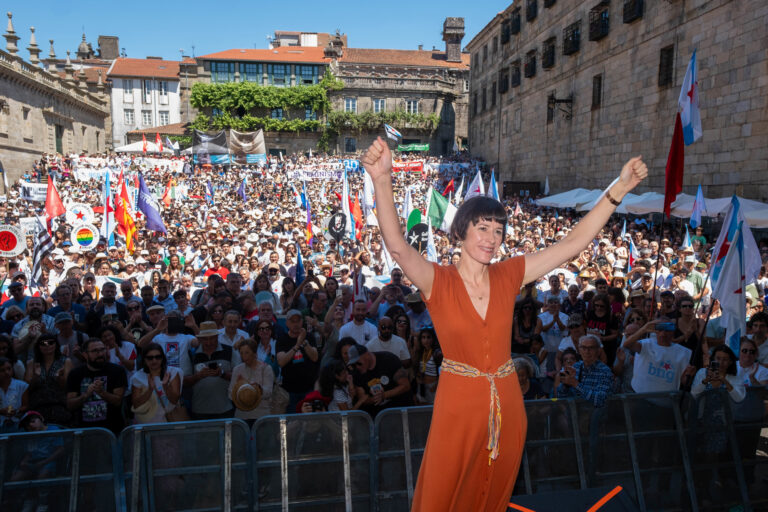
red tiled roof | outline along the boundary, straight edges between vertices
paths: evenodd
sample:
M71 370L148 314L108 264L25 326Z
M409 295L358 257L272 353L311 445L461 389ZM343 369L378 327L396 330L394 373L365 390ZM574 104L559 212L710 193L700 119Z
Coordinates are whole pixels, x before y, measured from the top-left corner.
M120 58L115 60L109 71L109 76L140 77L174 79L178 79L179 69L179 62L154 59L144 59Z
M86 82L89 84L98 84L98 72L101 71L102 81L106 87L109 85L107 81L107 69L99 67L93 68L85 68L84 70L86 78ZM74 69L74 77L76 81L79 80L80 73L80 69ZM66 77L66 71L57 71L56 73L60 78L65 79Z
M187 123L176 123L172 124L135 130L128 132L130 134L153 134L159 133L165 135L185 135L187 126Z
M331 60L324 57L324 48L318 47L283 46L272 49L232 49L196 57L199 60L221 60L244 61L279 62L310 63L327 63Z
M362 64L395 65L422 67L445 67L459 69L468 69L470 62L470 54L461 53L462 62L447 62L445 52L429 50L408 50L378 49L344 48L340 63L358 63Z

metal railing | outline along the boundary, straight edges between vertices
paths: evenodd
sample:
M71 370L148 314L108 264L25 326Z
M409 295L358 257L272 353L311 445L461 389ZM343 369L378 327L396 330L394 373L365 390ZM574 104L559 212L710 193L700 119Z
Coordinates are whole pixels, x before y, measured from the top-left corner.
M258 419L251 429L239 419L132 426L123 431L118 440L103 428L0 435L0 510L21 510L30 501L55 503L53 510L85 510L98 502L98 510L117 511L297 510L392 511L407 510L412 502L432 415L430 406L385 410L373 420L360 411L273 416ZM763 388L750 388L744 401L734 404L723 389L708 391L695 398L683 392L612 396L601 409L573 399L526 402L529 431L514 493L518 495L622 486L640 510L763 510L768 503L768 457L758 450L766 420L765 402L768 392ZM55 451L59 455L43 469L24 473L22 463Z

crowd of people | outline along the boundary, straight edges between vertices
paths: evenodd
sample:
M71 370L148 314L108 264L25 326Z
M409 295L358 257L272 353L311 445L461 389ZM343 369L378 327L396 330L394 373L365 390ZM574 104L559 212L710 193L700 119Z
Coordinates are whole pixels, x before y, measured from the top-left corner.
M334 157L292 155L255 166L202 166L182 157L150 161L124 156L94 155L86 159L130 177L139 172L158 197L166 232L148 231L140 215L133 254L119 236L114 244L103 238L93 251L81 251L69 241L73 226L58 217L53 234L55 249L45 262L40 282L32 282L33 235L29 232L24 253L1 261L2 299L0 306L0 430L37 430L47 425L107 428L118 434L127 424L236 417L251 423L268 414L360 409L374 416L385 408L434 403L443 361L440 345L422 296L399 267L393 265L370 210L351 236L334 238L328 228L329 217L342 210L342 180L312 178L311 170L343 170L344 162ZM725 328L707 276L716 232L698 228L686 247L678 222L652 228L648 219L626 219L626 237L622 237L623 218L614 216L591 246L553 272L518 291L510 350L525 399L576 396L602 408L610 394L688 389L693 393L724 386L736 402L744 398L746 387L768 385L768 315L765 311L766 269L747 287L749 331L736 354L724 342ZM579 220L579 213L538 207L529 196L503 198L510 222L495 261L540 250L563 238ZM481 167L487 183L491 171L465 153L446 158L424 157L421 172L395 172L395 204L402 204L408 192L414 207L424 209L431 189L470 181ZM65 204L103 204L103 183L78 167L83 155L46 156L21 181L41 181L50 173ZM18 182L0 205L0 222L14 225L44 206L21 198ZM433 235L440 266L457 262L462 247L438 229ZM362 172L348 172L351 199L361 201L365 186ZM641 255L630 265L628 237ZM768 240L758 241L764 264L768 259ZM245 180L245 197L237 191Z

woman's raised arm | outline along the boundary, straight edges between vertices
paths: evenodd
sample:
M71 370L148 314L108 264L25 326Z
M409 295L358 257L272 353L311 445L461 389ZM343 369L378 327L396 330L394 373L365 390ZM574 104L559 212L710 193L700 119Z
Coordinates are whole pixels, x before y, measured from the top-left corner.
M376 213L380 231L389 252L411 281L416 285L426 298L429 298L434 277L434 270L431 263L427 262L417 251L406 242L402 235L401 228L394 202L391 171L392 167L392 156L387 144L378 136L361 159L366 171L372 178L376 200Z

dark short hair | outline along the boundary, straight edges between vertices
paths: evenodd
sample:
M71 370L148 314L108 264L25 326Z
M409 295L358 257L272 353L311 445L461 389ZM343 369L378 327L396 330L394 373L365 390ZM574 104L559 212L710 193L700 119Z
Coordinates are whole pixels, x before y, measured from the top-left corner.
M734 353L731 348L725 345L719 345L713 349L711 356L710 356L712 361L718 352L722 352L726 354L729 358L731 362L729 366L726 371L727 374L732 375L737 375L737 368L736 361L738 361L738 357Z
M492 198L485 196L475 196L464 202L459 208L454 218L450 228L450 238L455 241L464 241L470 222L474 225L483 220L492 221L501 224L504 232L506 231L507 215L503 205L498 201Z

